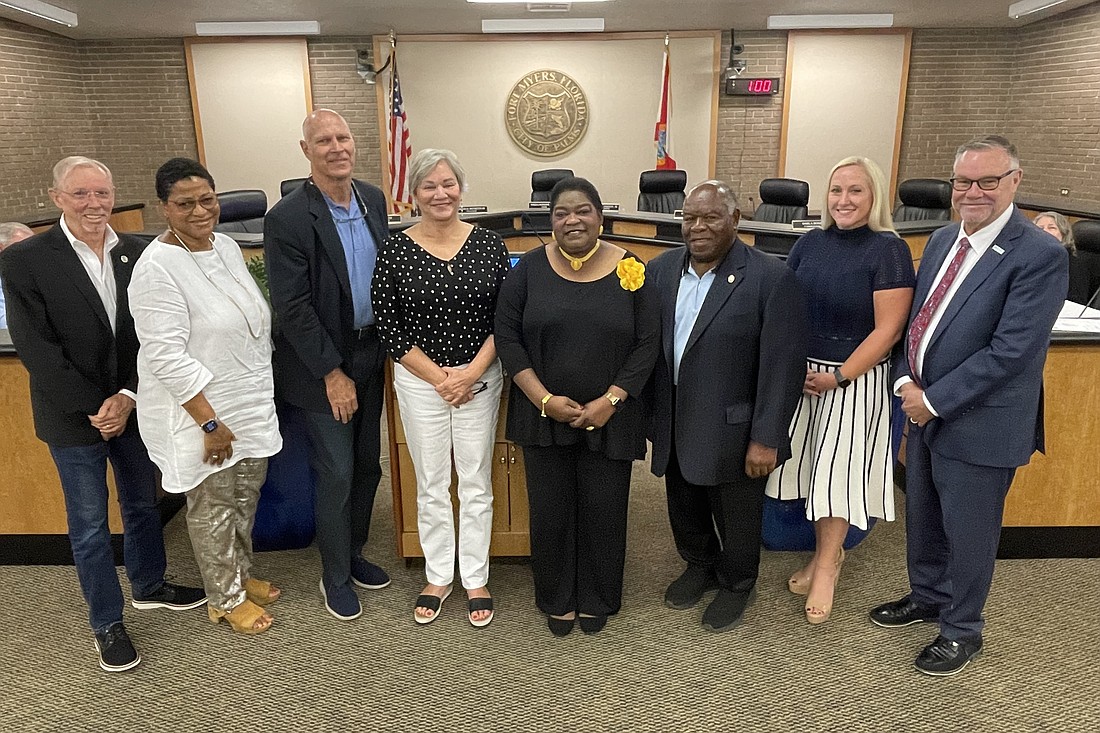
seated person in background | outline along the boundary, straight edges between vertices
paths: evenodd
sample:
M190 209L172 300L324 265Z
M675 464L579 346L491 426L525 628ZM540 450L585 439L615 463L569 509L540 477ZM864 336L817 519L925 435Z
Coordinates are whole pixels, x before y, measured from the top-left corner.
M1038 214L1033 220L1036 226L1054 236L1072 255L1076 253L1076 246L1071 226L1066 217L1058 212L1049 211Z
M0 252L15 243L23 240L33 235L33 231L24 224L17 222L4 222L0 224ZM2 287L0 287L0 328L7 328L6 310Z

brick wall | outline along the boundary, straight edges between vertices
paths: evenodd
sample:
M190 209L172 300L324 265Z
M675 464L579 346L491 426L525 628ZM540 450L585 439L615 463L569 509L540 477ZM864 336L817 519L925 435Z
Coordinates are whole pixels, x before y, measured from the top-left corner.
M719 93L716 157L716 177L730 183L738 194L743 212L751 212L757 203L760 180L776 176L782 125L783 97L782 88L778 95L766 97L734 97ZM782 31L737 32L736 42L744 45L744 52L739 56L747 63L746 76L768 76L784 78L786 65L787 37ZM723 33L721 68L725 67L729 60L730 35L728 31Z
M50 184L50 169L56 161L68 155L88 152L90 138L85 104L82 59L79 46L67 39L4 20L0 20L0 185L0 220L45 216L55 210L46 192Z

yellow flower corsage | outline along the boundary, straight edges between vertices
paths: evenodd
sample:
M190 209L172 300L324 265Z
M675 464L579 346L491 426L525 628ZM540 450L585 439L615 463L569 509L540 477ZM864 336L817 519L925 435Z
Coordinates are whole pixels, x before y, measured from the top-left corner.
M645 283L645 268L643 264L634 258L621 259L616 268L616 272L619 277L621 286L624 290L631 291L636 291Z

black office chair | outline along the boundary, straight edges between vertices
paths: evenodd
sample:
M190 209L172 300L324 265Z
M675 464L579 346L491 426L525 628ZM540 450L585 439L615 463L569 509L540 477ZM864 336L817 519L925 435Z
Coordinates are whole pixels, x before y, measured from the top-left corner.
M291 179L283 180L280 185L280 193L281 197L285 197L289 193L297 188L301 187L308 179L306 178L293 178Z
M761 181L759 188L760 201L755 210L753 219L757 221L788 224L797 219L804 219L808 217L809 184L802 180L783 178L772 178ZM758 234L754 236L754 245L762 251L778 255L787 255L796 238L789 236Z
M895 222L926 220L949 221L951 217L951 187L948 181L936 179L920 178L906 180L899 185L898 194L901 204L893 211L893 218Z
M534 171L531 176L531 192L530 201L550 201L550 193L556 183L565 178L572 177L574 174L571 169L546 169Z
M266 193L262 190L235 190L217 194L221 209L219 221L214 231L229 232L263 233L263 218L267 211L267 202Z
M637 211L653 212L671 214L683 207L687 177L686 171L680 170L650 170L641 172L639 182L639 194L637 204Z
M1068 300L1093 307L1100 307L1100 297L1097 293L1100 288L1100 220L1081 220L1071 224L1077 251L1076 254L1071 256L1069 265L1070 283Z

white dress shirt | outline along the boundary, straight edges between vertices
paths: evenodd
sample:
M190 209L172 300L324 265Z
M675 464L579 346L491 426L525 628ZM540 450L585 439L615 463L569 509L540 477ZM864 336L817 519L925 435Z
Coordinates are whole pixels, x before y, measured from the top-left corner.
M116 330L117 304L117 289L110 252L119 242L118 235L107 225L105 240L101 259L85 242L76 238L67 226L64 216L61 216L60 223L62 230L87 273L105 308L112 331Z
M961 225L953 245L948 251L926 295L925 302L930 298L948 270L957 250L958 243L965 238L970 246L955 278L939 306L933 314L921 340L918 345L915 363L918 376L923 370L923 362L928 345L951 301L967 277L1003 230L1014 210L1014 205L1010 205L997 219L973 234L966 234ZM893 389L896 395L902 385L913 380L908 377L898 378ZM932 413L938 417L938 413L924 394L924 403Z

